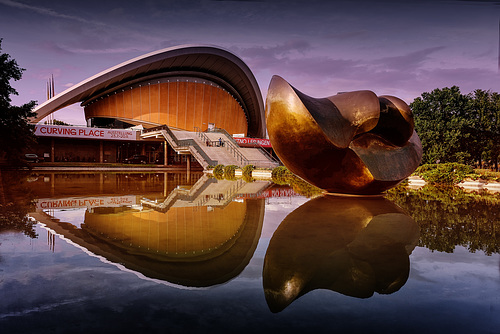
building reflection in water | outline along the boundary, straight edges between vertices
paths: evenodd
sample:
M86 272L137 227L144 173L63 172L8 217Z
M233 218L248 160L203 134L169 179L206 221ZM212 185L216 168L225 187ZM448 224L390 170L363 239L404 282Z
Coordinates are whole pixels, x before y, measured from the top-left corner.
M187 179L181 174L161 174L140 175L124 174L94 174L90 176L62 175L43 175L39 177L37 210L30 215L56 233L63 236L94 254L151 278L158 279L183 286L204 287L223 283L236 276L246 267L256 248L261 232L264 213L264 199L245 199L268 188L271 183L266 181L247 183L243 180L233 181L211 179L202 174ZM55 210L60 210L86 207L84 222L79 226L60 221L54 217Z
M390 294L400 289L407 281L410 267L409 258L419 239L419 229L415 221L401 209L390 201L382 197L372 198L323 196L307 202L288 215L273 234L265 258L263 272L263 285L268 306L272 312L280 312L299 297L315 289L327 289L358 298L368 298L375 292L382 294Z

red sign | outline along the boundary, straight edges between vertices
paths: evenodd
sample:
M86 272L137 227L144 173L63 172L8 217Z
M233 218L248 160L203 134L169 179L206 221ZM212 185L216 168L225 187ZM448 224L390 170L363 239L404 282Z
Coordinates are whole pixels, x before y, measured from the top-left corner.
M240 146L247 147L259 147L270 148L272 147L269 139L252 138L244 137L242 138L236 137L235 140Z
M43 125L36 125L35 130L35 135L38 136L61 137L71 138L92 139L119 140L137 140L137 132L133 130L111 129L81 127L65 126Z
M262 191L255 194L240 194L236 196L237 198L242 199L249 199L264 198L287 197L294 197L301 196L301 195L295 192L291 187L287 186L282 187L276 186L275 186Z
M37 208L42 210L51 209L58 209L81 208L110 207L131 206L137 204L137 198L133 194L128 196L99 197L70 198L56 199L38 199L36 204Z

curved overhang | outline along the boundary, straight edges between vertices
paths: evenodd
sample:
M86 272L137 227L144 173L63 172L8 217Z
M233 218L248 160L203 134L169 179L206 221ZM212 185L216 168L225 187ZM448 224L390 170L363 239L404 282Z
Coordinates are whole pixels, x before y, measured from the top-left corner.
M168 76L183 73L190 73L213 80L233 94L241 105L248 120L248 135L254 137L264 137L265 133L264 107L261 93L255 77L246 64L238 57L229 51L218 47L199 45L183 45L159 50L140 56L105 70L75 85L41 104L35 108L36 116L33 122L38 122L48 115L62 108L79 102L83 105L95 98L124 86L145 80L157 76Z

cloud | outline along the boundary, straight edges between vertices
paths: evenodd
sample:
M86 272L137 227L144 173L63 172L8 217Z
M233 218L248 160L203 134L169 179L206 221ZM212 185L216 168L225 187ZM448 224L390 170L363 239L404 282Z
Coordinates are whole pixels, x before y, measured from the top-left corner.
M66 49L68 52L82 54L102 54L125 53L130 53L145 52L150 51L150 47L119 47L115 48L99 48L93 49L87 48L89 49L79 48L70 48Z
M371 63L374 65L385 70L394 71L399 71L410 72L415 70L422 66L426 61L430 59L430 55L441 50L445 49L445 47L439 46L437 47L431 47L401 55L381 58L374 61Z
M39 43L39 45L40 49L46 51L51 52L49 53L54 53L63 55L67 55L73 53L71 52L65 48L62 47L52 41L45 41L41 43Z
M64 14L60 13L48 8L33 6L10 0L0 0L0 4L2 4L11 7L25 10L29 10L37 13L43 15L59 18L72 20L88 24L101 24L103 23L88 20L84 18L76 16Z

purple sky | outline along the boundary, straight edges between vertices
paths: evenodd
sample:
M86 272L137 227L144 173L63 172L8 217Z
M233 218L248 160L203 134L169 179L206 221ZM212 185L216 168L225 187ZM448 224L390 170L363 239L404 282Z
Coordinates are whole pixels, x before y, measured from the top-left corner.
M424 92L457 84L465 94L477 89L500 91L499 44L500 1L458 1L406 0L366 1L360 0L340 1L292 0L270 1L159 1L154 0L124 1L0 0L0 35L3 52L9 53L25 71L22 80L12 83L20 95L11 97L16 106L33 99L41 103L46 99L46 82L50 75L54 75L56 93L124 61L158 49L187 43L215 45L228 49L244 60L256 76L264 99L272 75L278 74L302 92L315 97L326 97L341 91L368 89L379 95L387 94L397 96L409 103ZM75 105L55 113L55 118L73 124L85 124L82 108Z

